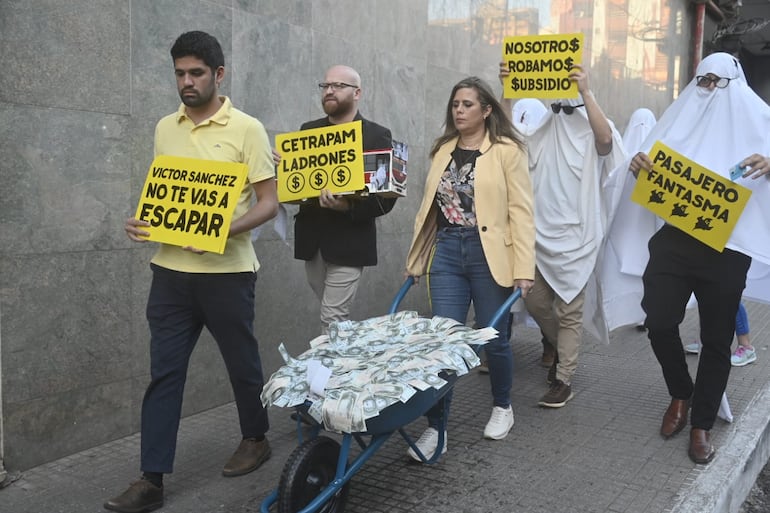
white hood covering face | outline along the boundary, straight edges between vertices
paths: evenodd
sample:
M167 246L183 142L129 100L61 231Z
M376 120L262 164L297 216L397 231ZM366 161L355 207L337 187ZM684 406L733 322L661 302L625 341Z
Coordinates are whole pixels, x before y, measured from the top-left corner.
M684 89L680 97L668 108L641 147L641 151L648 152L657 139L697 163L729 179L729 169L753 153L770 156L770 107L747 84L742 68L736 59L727 53L715 53L705 58L697 67L696 76L711 74L732 79L727 88L711 90L696 86L695 79ZM726 246L770 265L770 216L768 210L770 195L770 181L766 176L758 179L737 179L737 183L754 190Z
M628 124L622 136L624 147L627 153L627 156L631 156L637 152L648 135L657 122L654 114L650 109L644 108L639 108L632 113Z
M610 121L613 134L613 146L609 154L601 157L597 154L594 137L588 119L585 107L579 107L571 114L547 112L543 122L528 138L530 169L535 197L536 249L537 266L548 283L565 302L570 302L585 286L594 269L598 253L603 241L609 220L609 212L602 196L602 189L609 172L626 157L620 135ZM562 105L581 105L584 99L561 100Z
M525 136L529 136L539 127L548 111L544 104L537 99L525 98L517 101L512 108L512 121L514 126L518 132Z

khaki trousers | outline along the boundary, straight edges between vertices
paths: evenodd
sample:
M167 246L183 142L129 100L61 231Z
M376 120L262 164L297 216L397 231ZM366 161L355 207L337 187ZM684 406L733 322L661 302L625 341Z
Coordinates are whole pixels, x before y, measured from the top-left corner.
M356 294L363 267L350 267L331 264L326 262L318 251L312 260L305 262L307 280L321 303L320 310L321 333L325 333L330 322L348 320L352 302Z
M554 291L544 278L537 267L534 285L525 298L525 305L530 315L534 318L548 341L555 346L558 356L558 361L556 378L569 385L577 367L577 363L582 335L582 323L585 288L569 303L565 303Z

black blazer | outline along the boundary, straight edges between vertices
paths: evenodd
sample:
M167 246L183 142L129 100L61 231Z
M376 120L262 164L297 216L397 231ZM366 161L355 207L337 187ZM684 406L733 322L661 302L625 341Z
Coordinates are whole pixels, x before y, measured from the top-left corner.
M377 264L377 242L375 218L391 211L397 198L385 198L373 194L363 198L351 200L351 208L347 213L319 207L317 197L300 205L299 211L295 216L294 230L295 244L294 254L296 259L311 260L320 249L323 260L331 264L355 267L372 266ZM362 120L363 150L392 149L392 137L389 129L363 118L357 112L355 120ZM304 123L300 130L329 126L333 124L326 117Z

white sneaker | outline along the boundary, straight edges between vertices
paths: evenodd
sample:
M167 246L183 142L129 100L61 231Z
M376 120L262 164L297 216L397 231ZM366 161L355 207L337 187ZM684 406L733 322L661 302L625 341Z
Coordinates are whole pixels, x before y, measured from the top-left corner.
M684 351L689 354L699 354L701 349L701 345L700 341L696 341L690 344L685 345L684 347Z
M496 406L493 408L491 416L484 430L484 438L498 440L505 438L514 424L514 415L511 405L507 408L508 409Z
M732 366L740 367L749 364L757 360L755 349L746 347L739 345L735 352L731 357L731 362Z
M438 431L434 428L428 427L422 434L415 444L427 461L433 456L437 448L439 435ZM406 453L413 459L419 462L424 462L410 446ZM447 452L448 438L446 430L444 433L444 443L441 452L442 455Z

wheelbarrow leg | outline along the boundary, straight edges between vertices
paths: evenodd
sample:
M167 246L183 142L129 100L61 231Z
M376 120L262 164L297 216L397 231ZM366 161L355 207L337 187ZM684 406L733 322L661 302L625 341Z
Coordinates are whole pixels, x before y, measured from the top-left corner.
M448 415L448 399L446 393L440 400L442 403L442 414L439 423L438 437L437 446L431 458L426 458L409 435L406 432L403 428L399 428L398 431L407 443L419 457L423 463L432 464L438 461L442 454L443 449L446 442L445 435L447 429Z

